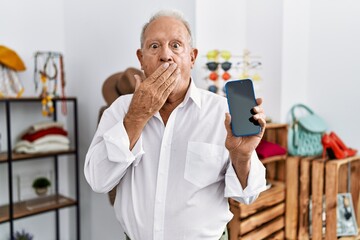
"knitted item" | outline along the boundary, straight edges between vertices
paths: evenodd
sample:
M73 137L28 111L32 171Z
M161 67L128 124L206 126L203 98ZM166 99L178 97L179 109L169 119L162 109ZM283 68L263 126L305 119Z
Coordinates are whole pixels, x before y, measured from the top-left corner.
M277 144L273 143L263 140L262 139L256 149L256 151L258 155L259 158L262 159L273 156L283 155L287 153L286 149Z
M57 127L53 127L49 128L41 130L31 133L27 133L24 135L23 135L21 139L24 140L31 141L29 142L35 141L35 140L47 135L52 134L56 134L66 136L68 135L67 131L64 130L64 129Z

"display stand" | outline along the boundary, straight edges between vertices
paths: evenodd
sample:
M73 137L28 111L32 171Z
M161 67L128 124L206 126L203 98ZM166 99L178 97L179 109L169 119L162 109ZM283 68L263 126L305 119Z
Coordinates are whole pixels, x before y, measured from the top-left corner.
M232 220L228 224L229 240L246 239L284 239L285 235L285 196L286 192L285 177L285 162L287 154L261 159L266 168L267 174L267 179L271 185L269 189L261 193L256 201L249 205L243 204L229 198L230 209L234 216ZM263 139L278 144L286 149L287 145L287 124L268 124Z
M75 207L76 211L76 239L80 240L80 220L79 197L79 166L77 120L77 98L70 97L65 99L61 98L54 98L55 110L52 116L52 121L57 121L58 116L56 104L63 103L70 104L73 110L72 115L73 117L72 122L74 131L71 132L73 143L73 148L66 151L59 151L31 154L21 154L13 152L12 137L12 122L11 113L16 110L21 109L25 109L32 105L29 103L35 103L41 105L41 99L37 98L22 98L0 99L0 104L4 104L5 108L7 147L6 151L0 153L0 164L7 164L9 199L8 204L0 206L0 223L9 223L11 237L14 233L14 222L19 219L51 211L55 212L55 229L56 227L55 239L65 239L61 236L59 224L60 218L59 209L70 207ZM13 166L14 162L25 161L46 161L52 158L54 169L54 190L49 196L28 199L15 202L14 195L15 190L14 183ZM59 172L60 156L69 156L73 160L75 174L74 179L75 196L71 198L60 193L59 186ZM25 125L26 125L26 119L16 119ZM42 114L40 109L39 114Z

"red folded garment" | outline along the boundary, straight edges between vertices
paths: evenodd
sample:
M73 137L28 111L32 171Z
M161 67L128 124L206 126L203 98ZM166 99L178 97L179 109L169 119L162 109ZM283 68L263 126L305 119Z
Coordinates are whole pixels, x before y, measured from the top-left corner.
M259 144L256 149L256 151L258 155L259 158L262 159L274 156L283 155L287 153L287 150L279 145L274 143L269 142L265 140L261 140Z
M62 128L56 127L52 127L50 128L44 129L34 132L30 134L31 133L26 133L26 134L22 136L22 140L26 140L32 142L46 135L50 135L50 134L67 136L68 135L67 131L66 131Z

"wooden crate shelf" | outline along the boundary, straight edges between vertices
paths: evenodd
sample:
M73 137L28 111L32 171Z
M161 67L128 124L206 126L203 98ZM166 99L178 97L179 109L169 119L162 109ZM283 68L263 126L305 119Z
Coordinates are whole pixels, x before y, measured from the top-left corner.
M229 235L229 239L262 239L267 237L284 228L285 198L285 184L282 182L272 182L271 188L261 193L256 201L249 205L243 204L229 198L230 208L234 215L233 219L228 223Z
M337 218L336 213L337 209L337 194L347 192L348 168L348 163L351 164L351 175L350 175L352 199L357 220L358 226L360 226L359 215L360 217L360 156L356 156L344 159L330 160L321 158L320 156L304 157L293 156L287 158L287 169L288 177L287 186L286 201L286 234L286 239L297 239L301 240L310 239L337 239ZM309 210L310 202L312 206L311 215L311 224L312 234L309 233L310 226L309 217L310 212ZM325 234L323 234L323 215L324 211L326 215L326 221ZM342 237L338 239L359 239L359 236L355 237ZM323 202L325 196L326 207L323 210Z
M285 167L287 155L286 153L285 155L275 156L263 159L262 161L266 168L267 179L274 181L285 181L286 176L285 175ZM271 123L267 125L263 138L263 139L269 142L275 143L286 149L287 149L287 142L288 124L283 124Z
M273 234L275 232L284 228L285 223L285 219L284 216L280 216L272 221L267 223L266 224L261 226L255 230L247 234L240 238L241 239L246 240L261 239L265 239L269 236Z
M230 210L234 215L233 219L228 223L229 240L246 239L254 239L258 240L263 239L284 239L285 233L285 211L286 207L285 200L286 194L285 177L285 170L287 154L266 158L261 160L266 168L266 173L267 179L272 185L269 189L261 193L256 201L249 205L242 204L232 199L229 199ZM267 125L263 139L270 142L278 144L286 149L287 149L287 136L288 124L281 124L271 123Z
M287 149L287 137L288 125L286 124L274 123L271 123L267 124L263 139L264 139L270 142L276 143L283 147Z
M351 187L350 191L352 195L352 200L354 207L355 214L357 221L358 227L360 227L360 205L359 201L360 189L360 156L355 156L350 158L335 160L331 160L326 162L325 169L325 178L326 218L326 228L325 239L336 239L337 223L337 194L347 192L347 180L348 178L347 169L349 163L351 167L350 179L351 183Z

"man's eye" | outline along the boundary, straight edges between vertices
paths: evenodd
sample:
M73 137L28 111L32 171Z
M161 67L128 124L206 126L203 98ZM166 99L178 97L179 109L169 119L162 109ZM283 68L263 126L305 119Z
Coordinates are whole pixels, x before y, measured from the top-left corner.
M151 48L155 49L159 47L159 45L154 43L155 44L151 44L150 47Z
M180 44L178 43L173 43L172 46L175 50L176 49L180 48Z

